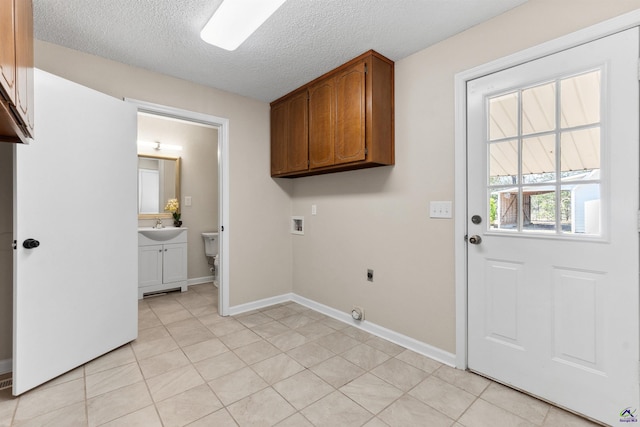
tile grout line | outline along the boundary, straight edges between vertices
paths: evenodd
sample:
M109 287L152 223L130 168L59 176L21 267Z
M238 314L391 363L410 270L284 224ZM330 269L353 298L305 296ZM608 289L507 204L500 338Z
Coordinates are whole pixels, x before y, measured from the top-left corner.
M10 426L13 426L15 422L15 418L17 414L18 406L20 402L21 398L21 396L15 396L16 402L16 403L14 407L10 421Z
M215 391L210 384L202 375L193 362L184 351L183 346L178 343L180 349L189 362L192 368L195 370L206 385L220 403L222 407L199 418L190 422L190 424L203 419L213 414L223 410L238 424L234 417L228 410L226 406L222 401L219 395ZM203 327L209 330L209 328L201 322L199 316L194 316ZM228 351L232 351L224 343L224 342L220 341L227 349ZM181 303L178 301L184 307L193 315L191 311ZM212 331L211 333L218 339L219 339ZM164 423L160 416L160 421ZM215 312L217 315L217 308ZM170 335L172 333L169 331Z
M138 355L131 344L131 343L126 344L131 348L131 351L140 370L143 380L145 387L150 398L156 414L162 425L164 425L155 401L143 372L140 366L140 360L138 357ZM121 418L131 414L127 414L118 418ZM149 308L153 311L150 305ZM135 411L131 413L138 412ZM145 408L140 408L143 409Z
M170 353L180 348L180 353L187 361L184 367L189 367L197 372L198 378L206 384L208 389L219 402L221 407L195 420L188 421L194 423L210 416L216 413L224 411L225 415L235 422L239 424L239 422L229 410L230 407L245 399L251 398L257 394L269 389L275 392L289 407L293 408L293 412L275 423L281 423L294 416L298 416L313 425L313 422L304 415L302 411L316 404L330 395L337 391L341 399L345 398L370 415L371 415L364 424L376 421L386 424L379 416L405 397L409 397L431 409L455 423L462 425L460 421L479 400L519 419L525 422L534 424L538 426L544 426L546 422L550 419L553 405L548 405L547 410L540 424L526 419L504 407L505 403L499 404L495 404L485 398L490 396L486 393L494 382L481 376L477 376L488 381L488 382L477 395L468 391L478 389L477 385L483 384L470 381L463 371L457 372L452 372L446 369L444 365L440 364L433 370L431 365L425 361L420 360L409 354L410 350L400 346L401 350L398 354L396 348L383 346L384 343L378 343L381 345L376 346L377 342L372 341L376 336L369 334L357 337L349 333L348 328L335 329L324 322L330 318L326 316L316 317L307 316L308 312L295 310L290 307L291 312L284 316L279 315L287 310L276 311L274 310L283 309L295 303L281 303L255 310L249 313L243 313L242 316L247 323L244 323L235 316L230 316L227 318L243 327L239 330L232 330L222 335L218 335L208 326L203 323L203 318L212 314L219 316L217 309L213 309L211 313L204 314L203 306L196 306L188 307L198 298L180 298L180 296L185 296L185 294L178 294L178 296L173 295L160 297L166 299L153 304L145 303L146 307L161 324L146 328L138 331L154 328L160 328L171 338L178 348L169 351ZM225 404L213 388L210 382L205 379L204 375L196 366L196 362L192 361L187 354L186 348L190 346L205 342L210 339L219 341L225 350L222 354L231 353L242 362L243 367L232 371L216 378L231 374L248 367L250 372L263 380L266 386L228 404ZM459 390L472 394L474 398L455 419L431 405L440 403L435 401L430 403L410 394L414 390L430 378L436 378ZM375 413L365 407L349 395L346 394L340 389L364 377L366 374L370 374L385 384L398 390L402 393ZM279 391L274 386L279 383L288 380L301 373L307 373L313 376L329 386L330 391L326 394L317 398L311 402L305 403L305 406L299 409L295 406ZM335 357L341 358L344 361L360 368L363 371L355 377L350 379L345 383L337 387L327 381L322 377L311 369ZM263 377L257 372L257 365L272 358L281 357L281 355L287 356L303 368L302 370L286 376L283 378L279 378L280 374L271 376L278 379L272 383L265 380L270 376ZM421 378L423 374L420 374L420 378L417 377L417 371L413 371L416 375L414 379L419 381L414 384L412 380L405 379L400 381L397 386L381 376L384 375L391 379L394 371L377 370L377 373L372 372L391 360L395 360L413 368L422 371L425 376ZM157 374L150 378L146 378L142 370L141 361L168 353L167 351L163 352L141 359L138 354L133 348L132 343L127 343L126 345L131 353L133 353L133 359L136 364L146 388L148 394L154 407L156 416L162 425L166 425L159 411L159 404L180 395L181 394L201 386L191 387L186 390L168 397L159 402L156 402L151 392L148 380L161 374ZM314 344L325 350L332 356L327 359L324 359L308 367L289 355L287 352L310 344ZM277 353L270 356L250 364L236 352L241 349L256 343L264 343L277 349ZM197 320L197 324L207 330L210 334L211 338L207 338L202 340L200 336L194 333L193 338L198 338L197 342L183 345L179 341L190 342L189 335L190 328L184 328L182 332L179 327L172 330L168 327L172 324L189 320L194 318ZM269 338L290 333L291 332L297 332L304 338L303 342L286 351L275 345ZM257 336L259 340L231 349L221 338L234 335L241 331L249 331ZM81 365L83 383L84 411L87 426L91 425L89 417L88 378L87 364ZM277 334L268 338L255 331L254 329L273 322L284 327L288 330ZM297 315L309 317L311 321L296 328L292 328L281 320ZM358 346L365 346L369 349L350 356L366 363L362 366L342 356ZM379 356L368 355L368 350L372 350L383 353L388 358L369 369L364 369L363 366L370 366L370 361L379 360ZM183 319L169 321L172 317L173 311L168 311L174 307L182 307L176 311L184 310L188 313L190 317ZM15 426L17 413L23 399L18 395L10 420L10 426ZM340 351L346 344L342 341L343 337L348 337L358 342L353 346L346 349L347 350ZM327 328L309 327L305 332L314 338L308 341L308 336L297 331L309 325L322 325ZM138 409L118 417L113 420L105 421L107 423L120 419L149 407L144 405L143 408ZM340 370L336 370L336 374L343 378L349 377ZM384 402L387 398L387 394L379 393L377 397L385 397L378 402ZM202 293L202 296L194 289L194 294L203 297L212 293ZM171 366L171 370L183 368L183 367L173 368L176 364L160 365L163 366ZM321 329L332 330L323 335L315 336L320 332L327 332ZM335 336L335 340L330 339L323 341L324 337ZM201 357L206 356L211 352L199 353ZM267 335L271 334L266 329L261 329ZM220 355L215 355L202 360L211 359ZM405 361L399 357L406 354ZM163 312L162 319L157 312ZM293 387L294 395L298 389ZM252 319L246 319L251 316L257 316ZM391 369L393 365L389 365L386 369ZM354 397L361 399L357 393ZM265 311L273 311L267 315ZM126 386L123 386L111 391L117 390ZM365 392L364 397L366 399L368 395ZM288 372L284 368L281 372ZM61 408L49 412L52 413ZM265 316L263 318L255 315ZM238 343L244 340L237 340ZM251 357L246 360L253 360ZM325 345L320 343L325 341ZM271 352L271 350L261 356ZM509 389L516 392L518 390ZM564 411L560 407L559 411ZM371 407L376 408L375 404ZM194 313L200 313L198 316ZM248 354L246 351L242 354ZM272 365L278 367L281 365ZM206 346L202 349L206 350ZM426 394L422 396L426 398ZM367 400L363 400L366 404ZM186 335L183 336L183 331ZM310 360L316 360L312 358Z
M328 384L333 390L332 392L320 398L315 401L310 403L301 409L293 408L296 409L296 413L298 413L306 419L308 420L301 411L306 408L311 406L315 403L321 400L328 395L334 392L338 392L344 397L348 399L368 413L372 415L372 417L366 421L369 422L374 419L377 418L377 414L372 412L353 399L349 396L344 393L338 388L330 384ZM326 360L328 360L334 357L342 357L343 352L338 352L332 349L333 348L328 348L320 343L318 341L324 337L330 335L334 333L342 333L341 331L330 327L329 325L325 325L332 329L332 332L326 335L321 336L309 341L308 343L315 343L331 352L333 356ZM307 371L319 378L322 382L327 383L323 379L317 376L311 369L313 366L317 366L325 361L321 361L309 367L305 366L303 372ZM364 372L341 386L342 387L360 378L370 372L372 370L364 370ZM293 406L286 398L286 397L281 395L273 386L271 383L270 387L276 391L289 405ZM309 324L314 323L318 323L325 324L325 319L318 320L314 319L314 322L310 322ZM280 380L283 381L297 374L294 374L290 376ZM386 407L379 411L378 410L378 414L383 411ZM278 321L276 318L272 320ZM282 354L286 354L286 352L282 352ZM395 400L390 403L391 404L395 402ZM270 318L272 316L266 315ZM306 325L302 325L302 327ZM345 350L345 352L347 351L349 350ZM380 380L384 381L383 379ZM392 357L394 356L389 356Z
M85 413L86 421L86 426L88 427L89 425L89 401L87 391L87 375L85 367L85 365L82 366L83 380L84 404Z

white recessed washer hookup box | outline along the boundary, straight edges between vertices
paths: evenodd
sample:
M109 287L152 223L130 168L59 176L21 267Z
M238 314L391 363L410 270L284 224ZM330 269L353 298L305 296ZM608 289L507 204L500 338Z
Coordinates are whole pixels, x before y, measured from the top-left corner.
M291 219L291 233L293 234L304 235L304 216L292 216Z

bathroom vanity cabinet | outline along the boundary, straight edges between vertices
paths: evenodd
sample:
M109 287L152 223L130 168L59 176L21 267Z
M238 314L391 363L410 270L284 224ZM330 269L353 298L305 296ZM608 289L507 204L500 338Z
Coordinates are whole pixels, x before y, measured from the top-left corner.
M297 177L394 164L394 63L375 51L369 51L287 95L271 103L271 177Z
M32 0L0 0L0 39L3 43L0 47L0 142L26 142L34 136L33 87L33 17Z
M182 292L187 291L187 229L179 229L167 228L155 230L151 229L139 230L138 261L138 298L142 299L144 294L180 288Z

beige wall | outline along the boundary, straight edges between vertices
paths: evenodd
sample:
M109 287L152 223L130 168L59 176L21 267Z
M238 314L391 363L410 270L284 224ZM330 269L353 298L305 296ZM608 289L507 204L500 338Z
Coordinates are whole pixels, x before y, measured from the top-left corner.
M35 42L35 61L36 67L118 98L126 97L230 119L229 131L230 217L225 225L230 237L230 302L232 306L284 293L291 292L291 242L287 226L290 213L290 182L277 183L269 178L269 104L119 63L40 41Z
M138 154L174 156L181 158L181 193L180 208L183 227L188 227L188 279L197 279L211 276L208 261L204 253L204 244L200 233L218 231L218 134L217 129L207 126L163 118L159 116L138 115L138 139L144 141L159 141L165 144L183 146L183 151L157 151L152 148L138 147ZM139 220L139 226L154 226L156 220ZM184 203L185 196L191 197L192 205L187 207ZM173 220L163 219L165 226L172 225Z
M453 220L433 220L428 217L429 200L454 200L454 77L456 73L552 39L640 7L640 0L531 0L522 6L396 63L396 166L289 180L269 178L269 129L267 104L77 52L42 42L36 42L36 65L45 70L117 97L127 97L230 118L231 217L228 225L231 232L231 306L291 291L346 312L355 304L364 306L368 320L446 351L455 352L454 261ZM289 215L305 215L305 236L290 236L288 227ZM365 277L367 267L375 269L375 282L370 284ZM311 217L311 204L317 204L318 214Z
M454 74L519 51L640 7L640 1L531 0L514 10L397 62L395 70L396 141L396 166L298 179L294 181L292 214L306 216L305 235L293 238L293 292L348 313L354 303L364 307L367 320L452 353L455 349L454 220L430 219L428 212L429 200L454 200ZM366 282L366 268L375 269L374 283ZM311 216L311 204L317 204L317 216Z
M12 355L12 330L13 284L12 280L13 264L13 253L11 244L13 239L13 216L12 212L13 200L13 155L12 144L0 143L0 361L11 359Z

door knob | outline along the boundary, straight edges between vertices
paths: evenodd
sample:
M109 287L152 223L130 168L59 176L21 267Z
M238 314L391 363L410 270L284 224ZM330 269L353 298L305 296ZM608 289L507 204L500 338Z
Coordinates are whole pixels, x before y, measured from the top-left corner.
M469 242L470 243L476 245L480 244L482 242L482 238L481 237L477 235L472 235L474 236L470 236L468 240Z
M23 245L24 248L29 249L37 248L40 244L39 241L31 238L27 238L29 239L24 240Z

